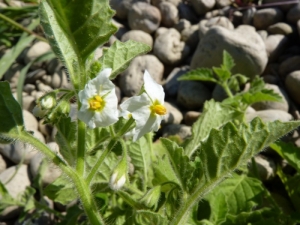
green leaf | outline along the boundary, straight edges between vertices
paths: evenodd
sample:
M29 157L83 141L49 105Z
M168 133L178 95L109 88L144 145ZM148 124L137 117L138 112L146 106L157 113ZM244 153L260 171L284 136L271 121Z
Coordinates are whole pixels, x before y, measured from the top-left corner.
M78 224L78 220L81 215L83 214L83 210L78 207L78 205L74 205L74 206L67 208L67 210L66 214L64 218L58 225L71 225Z
M20 105L18 103L12 95L9 84L8 82L0 82L0 133L8 134L9 133L18 135L19 134L24 130L22 112Z
M70 166L75 166L76 160L76 156L77 136L76 138L77 130L77 126L76 122L71 122L71 117L66 117L68 118L60 118L59 122L56 124L57 132L55 138L56 141L59 146L59 150L64 159L67 161Z
M45 195L49 197L52 200L60 203L64 205L66 205L77 198L77 193L75 192L74 185L68 179L68 178L63 175L58 178L52 183L47 186L44 191Z
M153 173L151 169L151 153L149 144L153 144L152 143L148 143L146 138L145 137L141 137L138 141L131 143L128 147L128 153L131 159L131 163L135 166L135 171L140 170L143 175L143 179L144 191L146 187L147 186L151 186L148 184L149 180L149 174L151 171L151 175Z
M126 42L115 41L113 45L109 48L103 50L103 54L100 58L99 60L102 65L102 69L107 68L112 68L112 74L110 75L110 79L114 79L118 74L127 68L132 59L141 54L148 53L151 49L151 47L145 44L131 40L130 40Z
M234 60L229 53L225 50L223 52L223 60L222 69L230 71L235 65Z
M229 79L231 75L231 72L225 69L216 67L211 68L213 69L214 73L218 76L221 81L225 81Z
M274 150L292 166L300 173L300 148L296 147L294 144L290 143L286 143L281 141L277 141L277 142L270 145L270 147Z
M237 111L229 107L220 104L212 100L206 102L204 106L203 112L197 121L193 125L192 130L192 134L193 134L191 139L189 139L188 143L185 149L187 155L190 157L196 150L201 144L201 143L208 135L212 128L217 128L223 125L228 122L242 117L243 116L242 112Z
M41 23L44 29L46 35L53 50L61 61L65 63L71 78L76 87L81 82L85 82L85 75L82 79L78 79L78 75L84 75L86 71L84 69L85 62L89 55L99 46L107 42L109 38L117 29L112 23L111 20L113 13L109 6L109 2L106 0L63 0L59 1L55 0L43 0L40 4L40 13Z
M215 78L213 73L211 69L205 68L199 68L194 70L193 70L186 73L178 78L179 81L186 80L192 80L205 81L209 81L217 83L218 82Z
M109 131L105 128L97 127L99 128L91 129L87 129L86 134L86 148L89 153L96 150L102 149L103 146L105 141L109 141L111 136L110 135Z
M173 170L177 178L177 179L180 183L181 188L186 191L190 189L194 188L195 184L193 182L191 178L195 168L190 164L189 158L185 155L184 154L184 148L180 147L174 142L168 139L162 138L160 140L165 148Z
M35 39L35 37L26 33L23 33L18 42L8 51L1 57L0 62L0 79L1 81L2 77L4 74L10 67L15 61L16 59L26 47L28 47L31 42ZM39 23L39 21L34 19L28 27L29 30L31 30L35 28Z
M207 139L202 142L197 152L199 159L197 162L198 173L194 173L194 179L199 178L199 183L192 194L181 207L178 212L174 217L172 221L173 224L182 224L187 220L188 216L187 212L207 193L227 177L240 166L246 163L249 159L282 136L300 126L300 121L286 122L285 123L278 121L272 122L265 124L258 118L256 118L249 123L242 123L238 125L234 125L231 121L219 129L212 129Z
M147 224L164 225L166 225L168 221L166 218L159 214L154 212L143 210L137 210L135 214L136 225L137 224L145 225Z

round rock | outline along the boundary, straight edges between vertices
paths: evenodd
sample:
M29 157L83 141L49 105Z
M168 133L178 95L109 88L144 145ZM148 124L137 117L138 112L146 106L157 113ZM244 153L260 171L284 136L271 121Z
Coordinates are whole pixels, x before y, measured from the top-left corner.
M257 111L252 113L248 113L245 115L246 119L247 123L248 122L252 121L255 117L259 117L265 122L272 122L278 120L285 122L291 121L293 119L292 115L288 113L281 110L275 110L269 109L271 110L265 110Z
M24 61L26 65L27 64L38 57L42 55L51 50L51 48L49 44L45 42L41 41L37 41L39 42L34 43L29 49L26 53L24 57Z
M121 90L126 96L130 97L138 94L143 84L143 74L146 69L157 83L161 83L162 77L163 77L164 67L162 63L153 55L142 55L144 56L139 56L133 59L129 67L123 72L119 78L119 86Z
M142 2L138 2L134 4L133 3L131 10L129 11L128 18L128 23L131 29L134 30L141 30L147 33L152 33L158 28L161 21L161 15L159 10L155 7L147 3Z
M27 165L22 164L24 165L10 167L4 171L0 174L0 180L1 182L7 190L10 195L14 198L18 198L25 191L26 187L30 185L30 181L29 178L27 171ZM8 207L0 214L0 218L5 219L16 218L20 211L20 207L14 206L10 206L12 207ZM1 200L1 195L0 197L0 202Z
M280 64L279 69L279 74L284 77L285 76L290 73L294 71L300 70L300 57L299 55L297 56L290 57L285 60Z
M7 163L6 162L3 158L1 154L0 155L0 173L4 171L7 167Z
M189 126L192 126L194 122L196 122L201 115L201 112L195 111L190 111L186 112L186 113L184 117L185 124Z
M268 158L259 154L254 157L255 163L255 165L253 165L251 161L249 162L248 166L249 170L253 172L253 173L257 172L259 177L262 181L268 181L272 179L276 176L276 165L274 161L270 158Z
M215 66L219 67L222 63L223 59L223 51L226 50L233 58L235 62L238 62L232 70L232 74L240 73L252 79L256 75L260 75L265 69L268 59L264 43L260 36L256 33L253 27L247 25L243 25L232 31L222 27L214 27L210 29L199 43L191 61L191 69L201 68L202 67L211 68Z
M199 15L203 15L207 12L211 10L214 6L216 2L215 0L192 0L190 1L194 9L197 13Z
M164 88L165 88L165 92L170 96L175 96L177 95L180 83L181 82L177 80L178 78L189 71L189 66L184 66L182 67L178 67L174 68L168 76L165 83Z
M178 103L183 106L187 109L193 110L194 109L198 109L202 107L205 101L211 99L211 93L209 89L205 87L205 85L200 82L196 81L181 81L180 84L178 91L177 100Z
M165 106L167 110L167 115L166 113L164 120L163 118L162 124L180 124L183 118L183 116L181 112L178 108L178 107L173 104L166 102L165 101L164 106Z
M163 128L163 137L173 136L177 136L181 139L183 140L191 136L192 134L191 128L192 127L181 124L169 124Z
M36 118L35 118L33 114L26 110L24 110L22 111L23 115L23 119L25 127L25 129L29 131L32 130L37 130L38 128L38 122Z
M287 37L283 35L279 34L275 35L269 35L265 41L266 49L269 58L269 62L272 62L277 61L278 57L285 51L289 43L289 41Z
M205 19L200 21L199 24L199 38L201 39L207 32L210 28L218 26L223 27L230 30L234 30L234 26L228 18L221 16L217 16L219 17L216 17L206 20Z
M300 20L300 3L298 3L298 4L291 8L288 12L286 17L288 22L295 24Z
M43 173L42 182L43 186L45 186L55 181L61 174L62 173L60 169L52 163L49 164L45 158L45 156L41 154L37 154L31 159L30 164L30 171L32 176L35 177L38 175L39 168L42 163L47 163L47 170L46 168L44 175ZM49 148L55 152L57 152L60 150L59 149L58 145L54 142L51 142L47 144Z
M267 84L266 83L265 88L269 90L273 90L273 92L281 96L282 100L282 102L278 102L268 101L258 102L252 105L252 107L256 110L265 110L272 109L281 110L287 112L288 112L289 108L288 99L288 97L284 90L280 88L276 85L271 84Z
M264 29L268 28L269 26L274 24L278 22L281 22L283 18L283 14L281 10L277 8L267 8L265 9L261 9L256 11L253 18L253 24L255 28L263 30Z
M168 65L175 65L179 63L185 58L187 57L190 51L188 46L183 42L179 39L181 39L180 33L176 30L177 29L171 28L170 29L166 31L161 33L156 37L153 50L154 54L155 55L164 63Z
M178 22L179 18L179 13L177 7L173 4L169 2L164 1L159 4L159 7L158 7L161 13L161 21L164 26L168 27L172 27Z
M279 23L274 24L268 27L267 30L270 34L277 34L288 35L292 33L293 33L293 29L291 25L288 24L283 22L279 22Z
M287 75L285 82L285 87L286 85L287 90L292 98L296 103L300 104L300 70L296 71L295 71Z
M132 30L127 32L122 36L121 41L126 42L124 41L132 40L149 45L152 49L153 43L153 39L151 35L143 31L139 30Z

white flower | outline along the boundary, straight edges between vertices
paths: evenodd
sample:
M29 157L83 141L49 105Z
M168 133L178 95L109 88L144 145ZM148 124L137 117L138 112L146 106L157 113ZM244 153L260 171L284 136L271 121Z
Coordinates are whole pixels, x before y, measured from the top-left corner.
M48 110L43 110L38 103L33 109L33 112L32 110L33 115L37 117L42 118L46 115L47 111Z
M56 100L54 96L50 95L46 95L48 96L43 97L40 102L41 108L44 109L49 109L53 108L56 104Z
M122 188L126 181L126 175L124 174L120 177L118 177L118 172L114 172L111 177L110 180L109 185L111 189L116 191Z
M164 100L165 94L161 85L160 85L155 82L147 71L145 71L144 76L144 88L145 92L138 96L134 96L123 102L120 106L121 110L125 111L120 115L126 115L128 110L130 112L136 123L135 132L133 139L133 142L137 140L145 134L152 131L156 131L159 129L161 121L163 120L166 113L166 109L163 104L164 104Z
M85 86L84 90L81 90L78 95L81 103L81 107L78 113L78 118L83 121L91 128L108 126L114 123L118 120L118 111L117 107L118 101L117 97L115 93L115 87L113 83L109 79L112 69L108 68L101 71L97 76L97 77L89 81Z

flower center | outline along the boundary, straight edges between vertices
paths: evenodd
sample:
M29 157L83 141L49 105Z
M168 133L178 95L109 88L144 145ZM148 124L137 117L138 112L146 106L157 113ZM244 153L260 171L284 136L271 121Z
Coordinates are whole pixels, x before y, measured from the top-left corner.
M98 111L102 109L103 108L105 103L104 100L100 97L102 96L96 95L95 96L91 98L88 101L90 106L90 110L91 109L95 111Z
M160 104L154 103L150 108L150 109L153 114L164 115L165 115L167 111L165 107L164 106Z

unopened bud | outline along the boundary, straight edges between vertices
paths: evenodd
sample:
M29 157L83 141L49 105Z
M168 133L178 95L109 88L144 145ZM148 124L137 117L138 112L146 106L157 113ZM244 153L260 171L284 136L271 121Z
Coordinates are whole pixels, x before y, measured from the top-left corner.
M109 184L110 188L115 191L116 191L122 188L124 185L126 181L126 174L119 174L118 172L114 172L111 177Z
M37 117L42 118L46 115L47 111L47 110L40 109L42 108L38 105L37 105L33 108L33 112L32 110L33 115Z
M46 95L40 99L40 104L42 109L52 109L56 104L56 99L55 94L51 94L53 93Z

